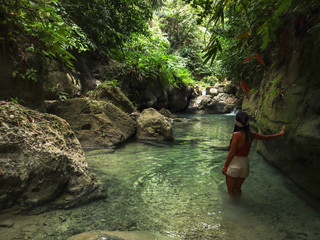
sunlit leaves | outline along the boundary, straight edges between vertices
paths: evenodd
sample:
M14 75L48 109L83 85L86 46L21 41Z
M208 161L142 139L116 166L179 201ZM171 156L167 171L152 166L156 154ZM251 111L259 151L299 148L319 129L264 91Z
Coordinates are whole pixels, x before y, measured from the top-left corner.
M32 55L38 55L41 59L41 57L63 61L67 67L72 67L72 61L74 58L68 50L77 49L80 51L85 51L88 47L86 39L86 34L82 32L80 28L75 24L65 19L59 13L58 9L62 9L57 0L43 1L38 0L30 1L23 0L19 1L8 0L4 0L0 11L5 14L5 18L8 23L6 26L9 30L11 34L7 36L7 41L13 41L18 45L29 46L25 49L21 48L20 54L24 62L27 63L28 59ZM26 75L30 75L27 71Z
M211 58L211 62L210 65L212 65L213 61L215 58L217 54L218 50L222 53L222 48L220 43L218 39L219 38L213 37L212 38L208 46L203 51L207 53L204 56L204 63L207 63Z

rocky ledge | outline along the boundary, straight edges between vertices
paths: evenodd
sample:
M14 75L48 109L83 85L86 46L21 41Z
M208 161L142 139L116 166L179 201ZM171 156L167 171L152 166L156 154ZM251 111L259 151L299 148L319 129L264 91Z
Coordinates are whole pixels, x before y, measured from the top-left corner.
M54 115L41 113L26 108L15 103L0 101L0 165L1 169L0 176L0 209L6 208L15 205L20 205L28 207L32 207L47 202L54 203L55 206L72 206L78 203L91 198L95 193L98 185L85 160L85 154L77 138L66 121Z

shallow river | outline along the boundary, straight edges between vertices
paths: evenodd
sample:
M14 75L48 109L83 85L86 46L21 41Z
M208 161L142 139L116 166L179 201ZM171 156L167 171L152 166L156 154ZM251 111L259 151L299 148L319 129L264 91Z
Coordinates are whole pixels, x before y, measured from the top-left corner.
M253 148L250 154L250 175L243 185L243 196L240 202L236 204L230 202L227 195L225 180L221 170L228 153L227 148L233 128L234 116L230 115L185 115L185 117L199 120L193 121L177 122L173 124L175 141L171 144L162 144L135 142L129 142L113 151L104 149L86 152L87 161L101 183L106 186L108 197L71 210L58 210L40 214L35 216L23 215L10 216L16 224L10 228L0 228L0 239L66 239L72 235L86 231L95 230L145 231L154 233L161 239L202 239L263 240L287 240L320 239L320 212L317 204L310 204L307 197L276 169L269 165Z

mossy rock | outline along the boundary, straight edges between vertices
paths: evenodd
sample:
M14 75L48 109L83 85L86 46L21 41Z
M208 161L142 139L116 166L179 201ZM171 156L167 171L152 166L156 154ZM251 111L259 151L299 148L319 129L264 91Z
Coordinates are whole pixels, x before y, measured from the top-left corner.
M124 94L120 89L112 84L110 84L106 82L104 82L96 88L94 95L94 98L97 100L110 102L122 110L127 113L131 113L137 111L136 107L133 104Z
M251 123L261 134L270 134L279 132L284 124L286 127L286 134L277 139L269 141L259 141L257 147L258 152L274 165L280 169L294 181L298 185L315 197L320 198L320 176L318 173L320 170L320 163L318 160L320 153L320 120L319 113L320 107L318 93L320 89L317 83L317 79L310 79L302 83L298 75L290 74L291 75L282 74L285 70L274 70L262 82L259 91L252 95L249 101L245 99L242 106L242 110L248 113L251 117ZM272 79L272 76L281 76L276 79Z
M0 101L0 166L3 171L0 175L0 209L4 208L17 204L29 207L37 206L44 203L54 201L59 205L66 205L71 206L92 194L97 185L94 177L89 170L85 157L84 151L74 133L66 121L54 115L40 113L17 104ZM55 201L61 195L73 197L68 200Z
M123 142L135 133L136 127L136 123L124 112L113 104L109 102L84 99L85 98L77 98L68 100L56 102L51 105L48 110L49 112L57 115L64 119L68 122L78 138L82 146L86 148L95 147L114 147Z

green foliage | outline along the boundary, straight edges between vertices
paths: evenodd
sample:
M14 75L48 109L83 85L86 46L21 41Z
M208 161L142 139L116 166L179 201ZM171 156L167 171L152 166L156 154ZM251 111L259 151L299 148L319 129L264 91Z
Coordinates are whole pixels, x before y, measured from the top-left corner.
M69 51L72 49L77 49L84 52L87 48L86 36L78 26L62 17L59 12L63 10L58 0L42 1L38 0L30 1L23 0L19 1L9 0L3 0L0 11L3 20L1 23L2 28L7 30L2 32L3 36L8 43L15 43L20 55L19 58L15 59L16 64L26 63L36 56L56 60L60 60L65 63L68 67L72 67L71 59L75 59ZM34 75L35 75L34 69L30 68L25 72L27 78L35 79Z
M35 0L31 1L23 0L18 1L14 0L1 0L0 13L1 18L0 27L0 40L4 42L6 47L10 48L13 54L11 56L15 69L12 74L15 78L29 79L37 82L40 75L45 75L46 70L53 65L61 65L64 67L73 68L73 64L75 53L90 50L94 50L98 49L107 52L122 45L126 40L130 39L132 33L143 33L147 27L147 20L151 19L152 15L151 6L148 0L97 0L93 1L85 0L68 0L64 1L58 0Z
M147 28L147 21L152 18L151 4L145 0L97 0L93 1L85 0L66 0L61 2L62 3L69 18L73 20L88 36L95 46L104 50L105 51L110 51L110 49L120 47L126 40L130 39L132 33L144 33ZM154 7L162 3L153 1Z
M22 101L18 99L20 98L16 97L14 98L10 97L10 101L16 104L20 104L18 103Z
M62 101L67 99L68 93L64 92L60 92L59 97L60 100Z
M173 53L185 59L186 65L197 81L206 76L214 74L211 68L203 62L203 50L207 44L206 35L208 35L205 26L197 24L197 10L180 0L176 1L170 0L172 1L167 1L160 11L155 13L159 20L159 26L165 37L166 36L170 44L169 53Z
M244 79L252 82L256 82L260 81L265 68L271 65L270 61L272 55L272 51L278 47L279 37L279 30L286 27L288 15L296 17L302 14L306 16L310 13L310 9L319 9L319 2L314 0L309 1L293 0L233 0L184 0L198 10L198 22L207 22L211 36L210 42L205 49L206 53L205 60L213 62L215 71L219 76L234 80ZM314 28L317 29L317 24Z
M219 79L217 77L213 76L207 76L203 78L202 81L203 82L207 84L209 86L214 86L218 81L219 83Z
M185 59L173 54L168 54L169 48L169 43L166 38L162 36L158 29L152 28L149 35L134 35L133 38L124 45L123 51L125 58L125 64L122 69L123 73L134 72L140 77L137 78L159 78L162 82L164 86L177 85L177 83L182 82L188 84L192 84L193 78L186 66Z

